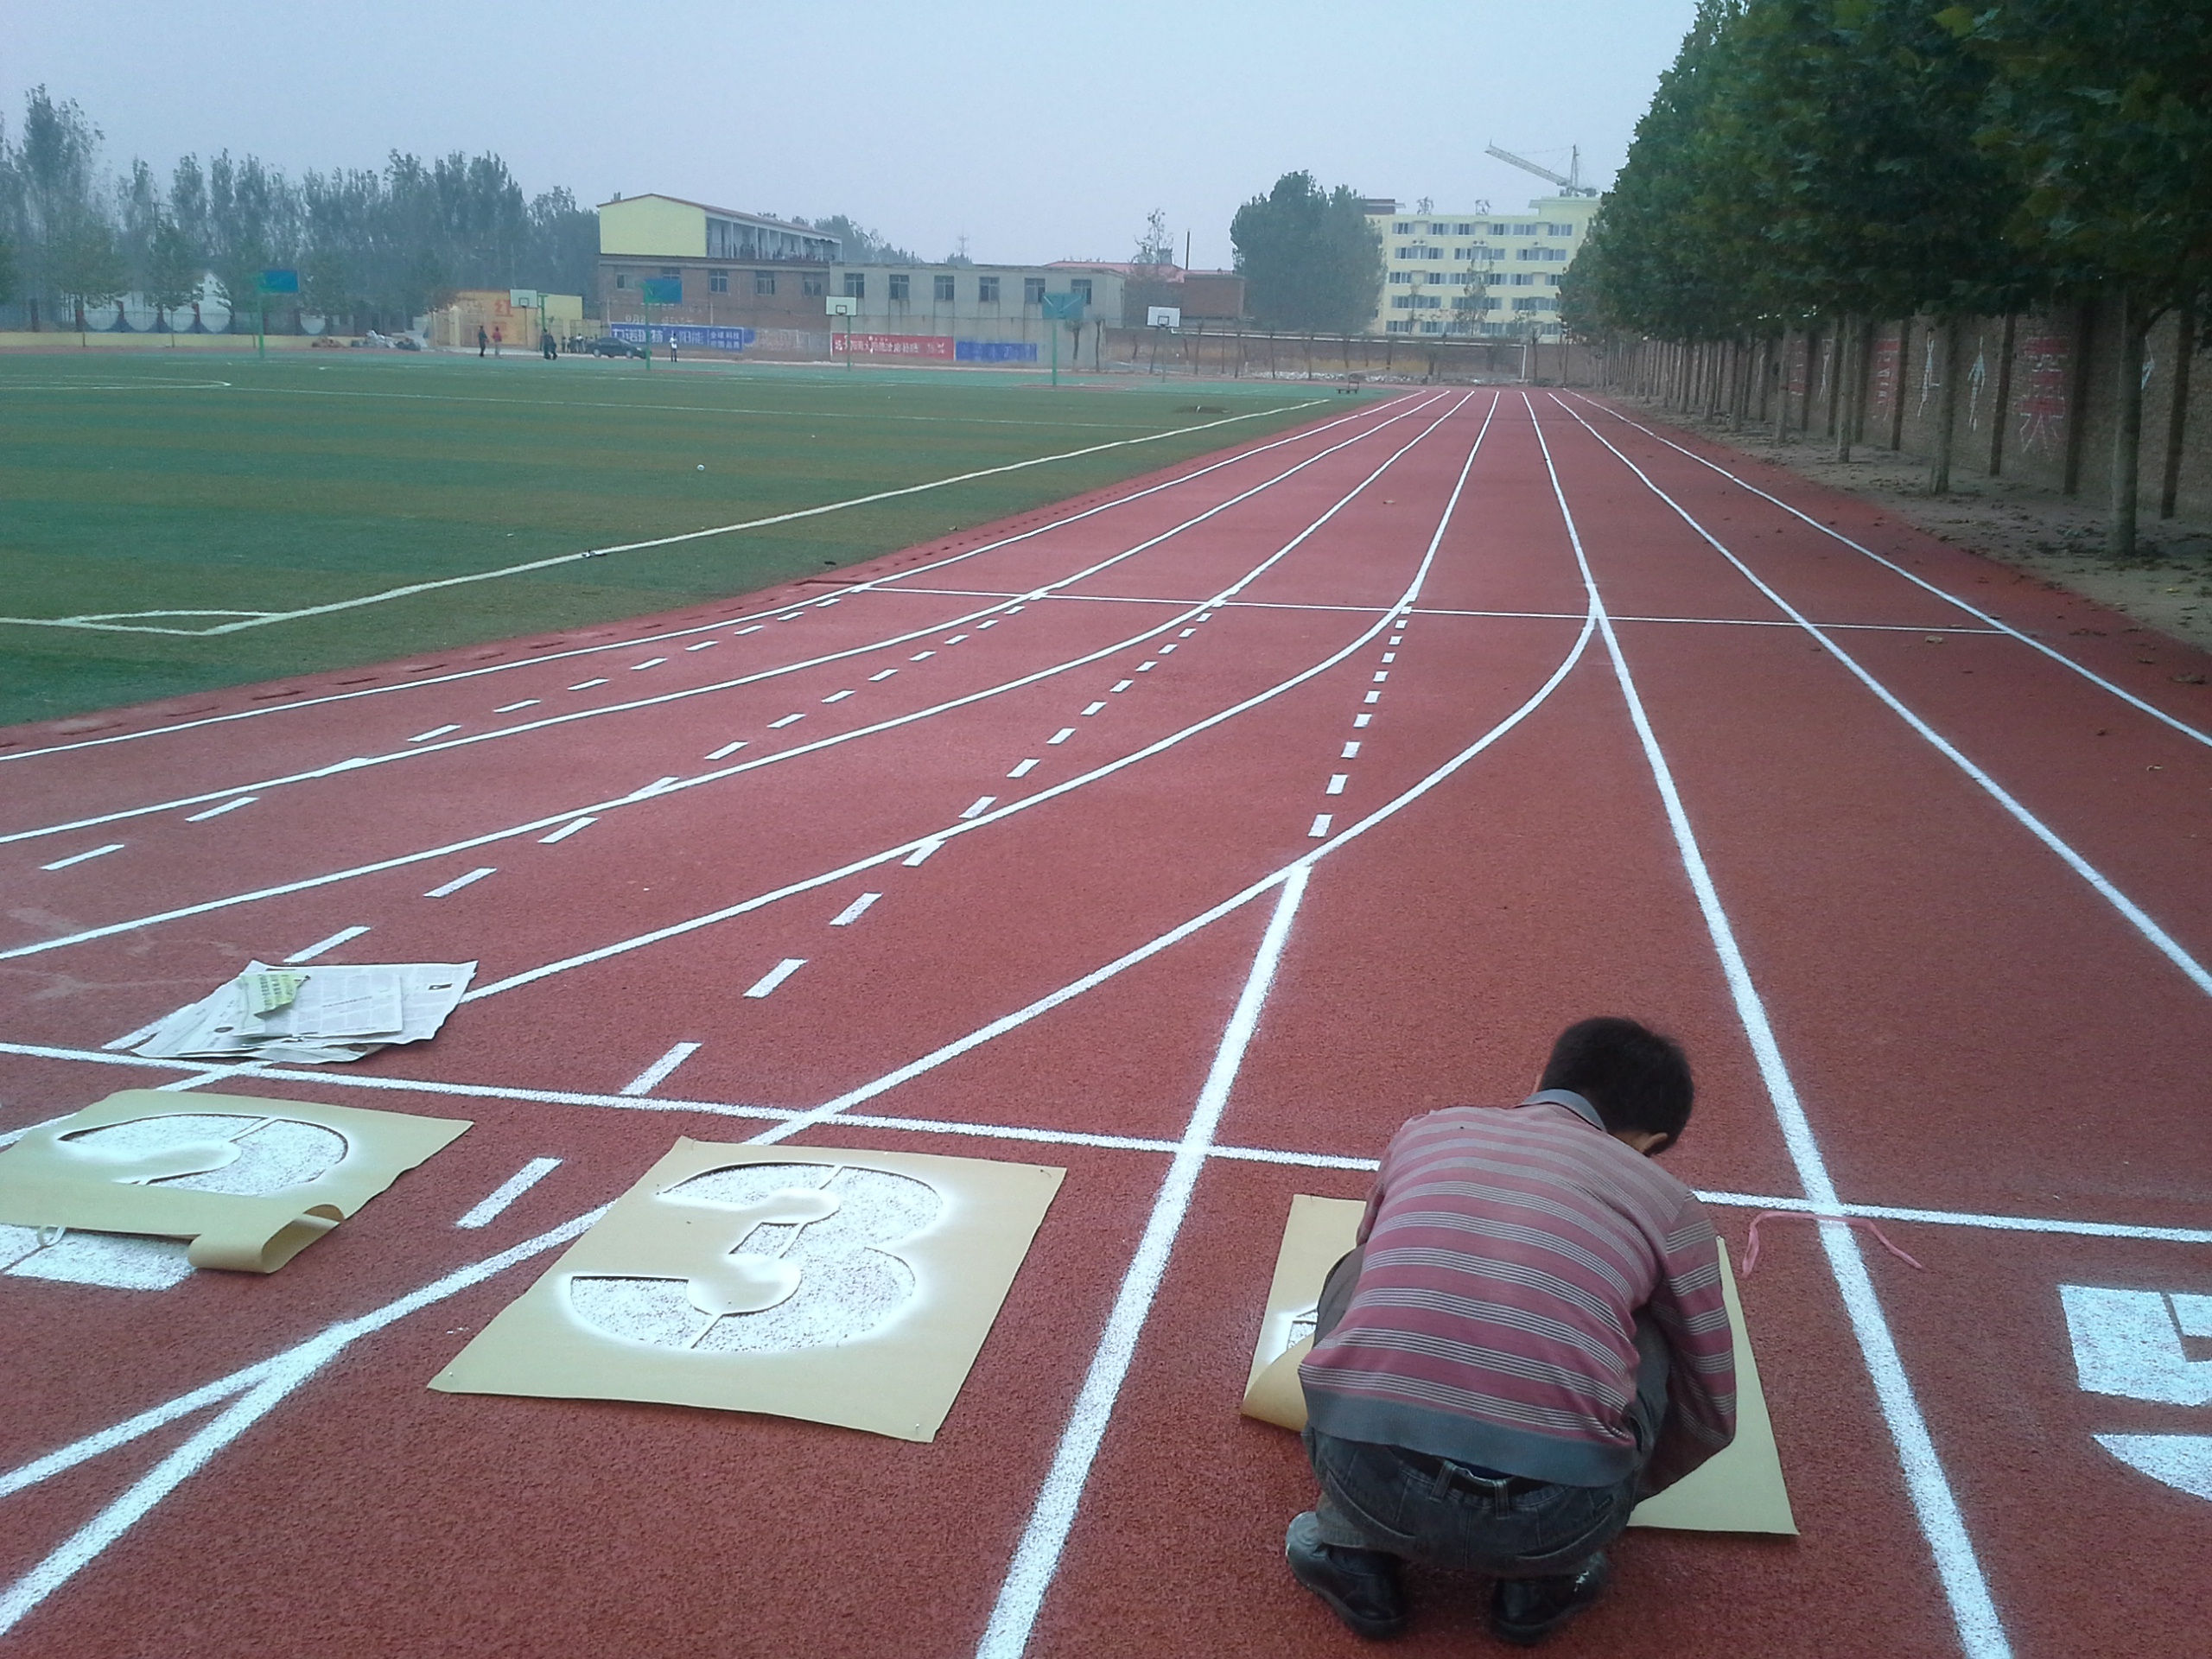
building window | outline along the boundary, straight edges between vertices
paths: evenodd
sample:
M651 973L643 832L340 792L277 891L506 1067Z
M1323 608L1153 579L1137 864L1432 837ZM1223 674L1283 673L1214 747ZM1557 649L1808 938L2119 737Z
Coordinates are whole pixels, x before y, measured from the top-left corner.
M773 296L776 292L776 273L767 270L755 270L753 275L753 292L759 296Z
M907 273L892 274L888 278L888 298L893 302L907 302L910 298L911 278Z
M807 297L818 297L827 296L827 273L807 272L801 275L802 296ZM773 276L769 275L769 280L772 287Z
M955 299L955 278L950 274L940 274L934 276L933 283L934 299L939 302L950 302Z
M1409 222L1395 222L1393 226L1393 233L1396 235L1410 235L1413 232L1413 225Z
M978 289L977 297L980 303L995 304L1000 302L1001 278L996 276L983 276L978 277Z
M729 273L725 270L710 270L709 273L709 289L710 293L727 294L729 290Z
M1413 327L1411 321L1392 321L1385 323L1387 332L1396 334L1410 332Z
M1533 236L1538 233L1540 226L1534 223L1523 223L1514 225L1511 228L1511 234L1517 236Z
M1413 308L1415 296L1393 296L1390 299L1391 308L1396 309L1409 309Z
M627 273L618 272L615 280L615 285L618 289L626 289L628 285L627 277Z
M1547 274L1542 280L1546 284L1555 288L1560 285L1560 278L1558 274Z
M866 298L866 279L865 273L849 271L843 275L843 296L858 300Z
M1474 224L1463 222L1456 224L1452 233L1460 236L1469 236L1477 233Z
M1514 310L1517 312L1535 312L1546 309L1546 302L1538 296L1527 298L1516 298L1512 302Z
M1548 234L1557 236L1570 237L1574 233L1574 226L1571 224L1549 223L1543 227Z
M1438 334L1443 331L1444 325L1439 321L1423 321L1421 325L1421 331L1424 334Z
M1091 279L1070 279L1070 290L1087 308L1092 302L1093 286Z
M1046 279L1041 277L1026 277L1024 281L1024 304L1028 305L1041 305L1046 294Z
M1511 274L1510 283L1516 286L1526 286L1534 285L1536 279L1534 273L1516 272Z
M1393 284L1407 284L1414 282L1414 273L1405 271L1394 270L1388 274L1388 282Z

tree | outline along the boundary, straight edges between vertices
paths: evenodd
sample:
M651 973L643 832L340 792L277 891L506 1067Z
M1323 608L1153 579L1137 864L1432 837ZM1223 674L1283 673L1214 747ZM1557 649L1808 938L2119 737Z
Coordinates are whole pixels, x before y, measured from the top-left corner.
M97 200L98 156L100 134L73 100L54 100L42 85L27 93L21 140L0 155L0 203L8 212L9 223L3 228L16 246L24 266L24 288L32 309L32 327L38 327L38 302L55 290L54 261L65 241L80 235L83 225L101 220L103 205Z
M173 340L175 310L194 302L202 279L202 266L197 251L175 219L164 213L157 220L148 239L142 290L163 319Z
M1129 262L1139 266L1173 266L1176 264L1174 239L1166 226L1165 210L1157 207L1149 213Z
M128 288L129 272L113 231L101 219L87 213L56 233L48 245L48 276L56 293L73 304L76 326L80 334L87 327L86 311L114 302Z
M12 244L5 236L0 236L0 305L13 300L20 290L21 274Z
M1358 194L1344 185L1325 193L1307 171L1284 174L1268 194L1253 198L1238 209L1230 226L1236 269L1246 276L1249 305L1255 318L1268 327L1310 332L1351 333L1364 327L1377 308L1383 277L1381 238L1368 221Z
M921 264L920 257L911 251L897 245L876 231L860 226L847 215L836 214L810 221L801 219L792 221L840 238L844 264Z

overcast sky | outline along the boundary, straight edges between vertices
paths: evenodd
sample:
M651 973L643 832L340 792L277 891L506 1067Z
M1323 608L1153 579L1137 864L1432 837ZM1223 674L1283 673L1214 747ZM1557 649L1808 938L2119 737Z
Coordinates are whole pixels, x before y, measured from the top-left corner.
M669 0L632 5L474 0L309 0L235 15L117 0L92 10L54 4L12 8L0 62L0 116L12 141L31 86L77 100L105 133L111 165L143 155L163 174L181 154L252 153L287 170L380 165L388 151L497 150L531 193L564 184L585 204L653 190L742 209L812 217L842 212L930 259L948 255L963 233L979 260L1125 259L1154 207L1202 268L1230 263L1229 223L1238 204L1295 168L1375 196L1515 210L1552 187L1483 155L1491 141L1565 172L1569 145L1580 144L1586 178L1605 184L1694 11L1694 0L1192 0L1175 5L1044 0L847 0L816 6Z

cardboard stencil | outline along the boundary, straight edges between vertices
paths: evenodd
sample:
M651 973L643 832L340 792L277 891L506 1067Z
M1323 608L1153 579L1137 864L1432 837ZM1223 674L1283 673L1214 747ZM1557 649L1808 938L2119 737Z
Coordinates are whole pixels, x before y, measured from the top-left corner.
M120 1092L67 1119L32 1132L0 1154L0 1224L188 1239L192 1266L267 1274L275 1270L472 1126L469 1122L278 1099L137 1090Z
M932 1440L963 1383L1065 1172L1055 1167L920 1154L701 1142L683 1138L525 1293L500 1313L429 1385L442 1391L649 1402L773 1414L920 1441Z
M1657 1528L1793 1535L1796 1534L1772 1430L1725 1241L1719 1246L1723 1291L1733 1336L1738 1419L1733 1442L1682 1480L1637 1506L1630 1524ZM1305 1428L1307 1415L1297 1368L1311 1348L1316 1304L1329 1268L1355 1245L1363 1202L1294 1196L1279 1255L1242 1408L1243 1414L1296 1431Z

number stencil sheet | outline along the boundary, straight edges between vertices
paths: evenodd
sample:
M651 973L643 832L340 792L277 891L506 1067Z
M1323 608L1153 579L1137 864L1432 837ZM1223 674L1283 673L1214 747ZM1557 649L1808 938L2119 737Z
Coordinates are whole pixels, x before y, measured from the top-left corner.
M501 1312L429 1385L441 1391L645 1402L773 1414L920 1441L932 1440L965 1380L1065 1172L1037 1165L906 1154L702 1142L683 1138L521 1297Z

